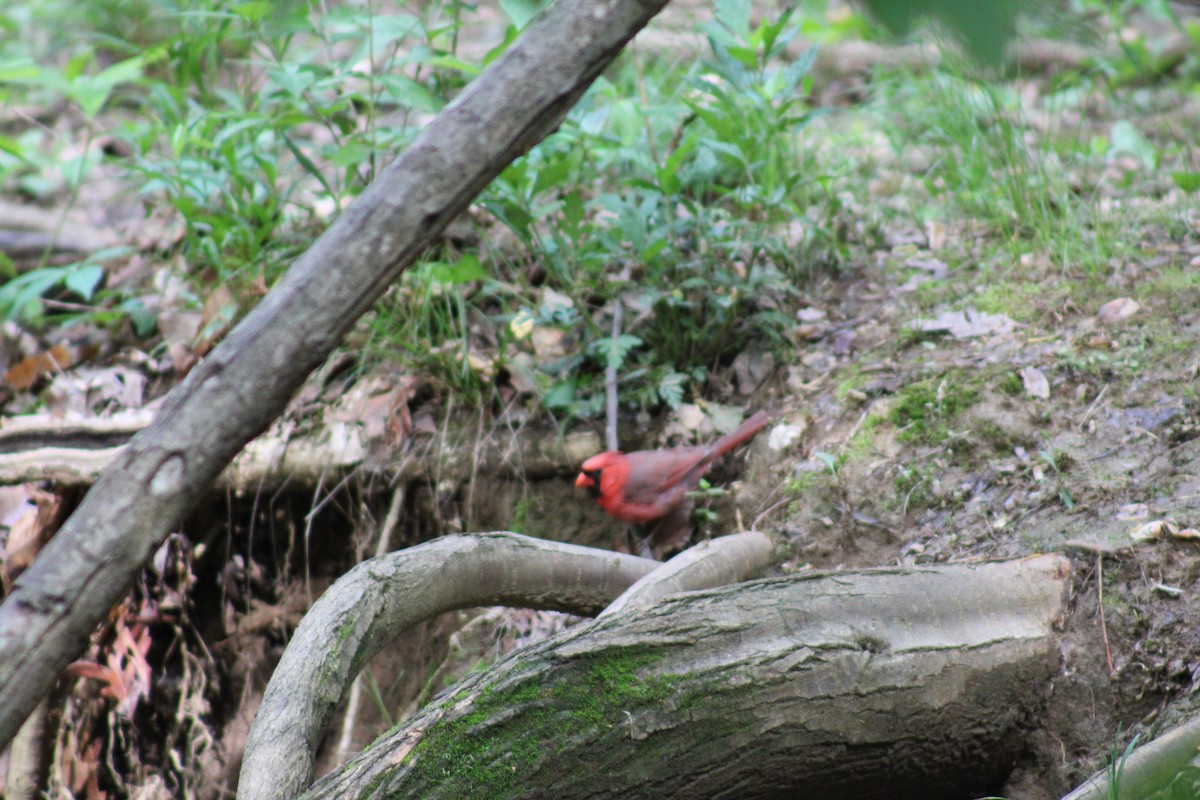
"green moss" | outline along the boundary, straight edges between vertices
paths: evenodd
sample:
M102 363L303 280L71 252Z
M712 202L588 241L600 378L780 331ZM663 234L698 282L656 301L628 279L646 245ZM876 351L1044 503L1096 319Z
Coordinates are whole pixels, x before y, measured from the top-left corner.
M808 494L819 486L825 486L828 482L829 474L813 471L809 471L801 474L797 477L788 479L785 486L785 490L790 494L798 496L802 496Z
M647 648L618 648L568 663L564 678L550 687L541 687L536 676L522 684L483 688L468 712L454 719L445 719L432 727L404 761L414 767L406 782L436 788L436 796L483 798L519 797L523 792L516 779L534 769L544 754L543 748L561 748L578 731L619 724L630 711L659 706L676 692L678 677L645 674L647 668L660 660L660 654ZM448 710L466 697L460 692L442 707Z
M911 468L901 465L894 480L897 506L904 514L912 510L931 507L937 505L937 498L933 494L929 475L926 470L919 468Z
M1001 380L999 387L1000 391L1011 396L1020 396L1023 392L1023 381L1019 373L1012 371L1007 371Z
M1003 314L1020 322L1032 322L1037 315L1038 303L1044 299L1045 288L1039 282L1027 281L1001 281L993 284L971 298L971 304L981 312L993 314Z
M875 444L876 432L879 426L888 420L887 418L876 414L871 414L864 421L844 448L843 457L843 463L860 460L869 456Z
M836 388L836 395L839 401L845 401L850 392L860 389L866 382L866 376L857 363L847 368L843 374Z
M973 433L993 450L999 453L1010 453L1016 445L1027 447L1030 443L1022 440L1020 436L990 419L978 418L973 421Z
M890 412L889 419L900 431L898 438L902 441L925 445L933 445L942 442L947 436L949 423L963 411L972 406L978 400L979 392L962 373L948 373L943 376L912 384L900 390Z

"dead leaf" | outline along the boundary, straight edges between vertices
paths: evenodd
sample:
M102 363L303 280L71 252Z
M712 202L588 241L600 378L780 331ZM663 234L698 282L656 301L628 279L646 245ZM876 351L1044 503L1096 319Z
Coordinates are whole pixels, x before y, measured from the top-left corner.
M1101 324L1111 324L1130 317L1139 311L1141 307L1135 300L1127 297L1122 297L1110 301L1101 306L1096 315Z
M158 314L156 322L164 340L172 364L178 373L186 373L198 359L191 347L199 333L203 317L199 311L177 308L172 308Z
M699 433L706 422L707 418L703 410L697 404L681 404L674 414L674 422L685 431L693 434Z
M1176 525L1168 520L1159 520L1149 521L1129 532L1129 536L1136 542L1146 542L1161 539L1164 535L1171 536L1176 536L1178 529Z
M768 352L756 352L744 351L734 358L733 364L739 392L744 395L754 394L770 375L775 366L775 360L772 354Z
M19 493L24 495L23 501L9 509L0 522L10 529L4 544L4 556L0 568L0 582L3 586L6 594L11 590L13 582L32 562L36 556L57 530L61 505L58 495L28 486L6 487L12 495Z
M912 329L928 333L946 333L957 339L973 338L991 334L1005 334L1015 329L1020 324L1005 315L984 313L972 308L959 311L947 311L932 319L917 320L909 324Z
M194 354L198 357L202 357L218 343L232 327L239 314L239 307L230 289L222 283L205 298L202 312L201 325L198 335L193 347Z
M774 426L770 431L767 442L770 449L776 452L786 450L801 438L804 428L800 426L787 423Z
M82 367L56 377L45 393L49 411L60 414L88 415L141 408L143 404L146 378L142 372L121 366L101 368Z
M1040 399L1049 399L1050 393L1050 386L1048 380L1042 371L1036 367L1026 367L1021 370L1021 376L1026 394L1032 397Z
M841 329L834 336L830 348L831 352L837 356L847 356L852 350L857 337L857 332L853 329Z
M720 434L730 433L740 425L748 415L745 408L737 406L714 403L704 403L703 408L714 430Z
M819 341L824 335L825 331L825 327L821 325L811 324L804 324L798 326L794 329L794 333L797 338L807 341Z
M574 302L568 295L558 292L549 287L543 287L542 291L541 304L542 314L544 318L552 318L557 313L574 308Z
M72 349L60 344L22 359L7 370L4 382L15 391L25 391L31 389L43 376L66 370L76 363Z
M947 239L947 226L941 221L930 220L925 223L928 244L928 248L932 251L936 252L945 246Z
M1118 520L1129 521L1133 521L1146 518L1149 514L1149 509L1147 505L1143 503L1130 503L1119 508L1116 515Z
M1189 541L1200 540L1200 530L1192 528L1184 528L1171 533L1171 535L1174 539Z
M546 326L537 326L532 329L530 336L530 341L539 364L544 365L564 357L567 351L564 331L558 328Z

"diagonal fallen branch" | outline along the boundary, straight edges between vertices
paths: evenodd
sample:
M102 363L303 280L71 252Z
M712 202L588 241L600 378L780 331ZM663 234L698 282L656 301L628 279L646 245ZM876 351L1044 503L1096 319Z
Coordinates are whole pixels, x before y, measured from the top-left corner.
M0 605L0 749L9 742L24 719L53 685L60 670L83 649L90 634L165 537L197 503L235 454L277 416L308 373L324 360L354 323L435 237L507 165L554 130L577 99L638 30L665 5L666 0L559 0L527 28L518 41L465 89L296 262L281 281L228 337L171 393L152 425L140 433L110 464L73 515Z

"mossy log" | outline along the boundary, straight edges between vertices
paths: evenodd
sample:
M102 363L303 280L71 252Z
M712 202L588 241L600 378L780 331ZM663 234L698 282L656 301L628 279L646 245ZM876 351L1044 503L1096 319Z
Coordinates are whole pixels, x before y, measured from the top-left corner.
M1069 568L1061 557L1042 556L1013 562L802 574L677 595L652 607L611 614L520 651L451 688L407 722L384 735L352 761L314 784L304 798L692 798L957 798L999 789L1023 748L1023 733L1035 719L1060 657L1053 626L1064 608Z

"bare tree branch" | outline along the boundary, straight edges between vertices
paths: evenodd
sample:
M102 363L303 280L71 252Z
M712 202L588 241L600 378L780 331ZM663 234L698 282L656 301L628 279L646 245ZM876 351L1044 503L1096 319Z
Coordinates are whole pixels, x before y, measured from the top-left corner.
M743 581L771 564L774 553L774 543L769 536L760 532L750 531L721 537L702 542L681 553L635 583L601 613L601 617L632 610L651 607L667 596L676 593L714 588Z
M359 670L402 630L451 609L497 604L594 614L640 577L659 567L658 562L633 556L542 540L504 532L446 537L365 561L337 581L310 609L292 639L269 684L251 730L239 783L239 799L250 800L294 797L310 783L317 748L341 698Z
M551 132L590 83L667 0L560 0L549 8L502 57L470 84L295 263L278 285L172 393L155 419L108 467L77 510L19 581L0 609L0 748L6 745L66 664L84 649L88 637L171 529L176 527L238 451L267 427L308 373L326 358L345 333L419 253L504 167Z

